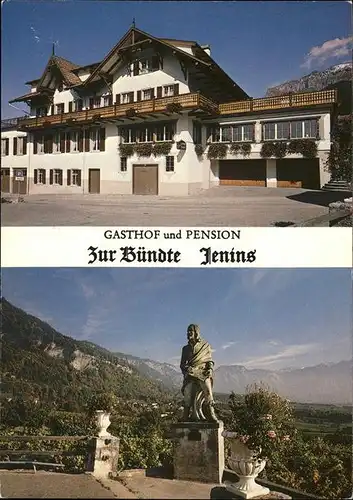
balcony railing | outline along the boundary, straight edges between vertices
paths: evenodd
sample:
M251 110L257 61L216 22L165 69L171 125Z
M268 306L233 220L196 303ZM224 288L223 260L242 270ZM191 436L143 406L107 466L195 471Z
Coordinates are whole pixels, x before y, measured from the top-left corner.
M126 118L128 110L133 109L137 117L154 113L168 112L168 104L179 104L181 110L199 109L209 114L218 114L218 105L198 93L192 93L175 96L155 99L124 104L115 104L110 106L54 115L19 120L19 126L23 129L29 129L57 125L83 124L91 121L100 120Z
M292 94L275 97L261 98L234 102L222 104L219 105L219 113L223 115L254 112L261 111L274 110L286 108L294 108L330 104L334 104L337 100L337 94L336 90L328 90L326 91L311 92L296 94Z

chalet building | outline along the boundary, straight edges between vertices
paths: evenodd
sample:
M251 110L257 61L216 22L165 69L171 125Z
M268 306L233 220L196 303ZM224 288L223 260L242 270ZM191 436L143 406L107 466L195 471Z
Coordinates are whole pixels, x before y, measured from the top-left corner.
M10 102L25 102L30 108L30 115L19 119L2 121L1 140L1 187L3 192L40 193L79 193L185 195L220 184L269 187L284 186L318 189L330 179L325 167L325 161L330 148L331 117L335 110L336 96L335 91L310 92L279 97L252 99L212 59L209 46L202 46L193 41L155 38L133 26L100 62L81 67L53 53L40 77L27 82L31 90Z

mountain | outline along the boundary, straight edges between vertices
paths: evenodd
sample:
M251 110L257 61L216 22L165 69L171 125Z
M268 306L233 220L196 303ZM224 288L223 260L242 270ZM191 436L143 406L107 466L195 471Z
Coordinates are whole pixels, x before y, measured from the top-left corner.
M8 396L26 394L53 401L71 401L79 405L84 403L94 391L112 391L119 397L131 399L149 399L160 400L166 397L168 392L164 386L156 381L145 377L132 365L123 359L119 359L109 351L90 342L76 340L58 332L46 323L14 306L6 300L2 298L2 370L1 393Z
M268 88L266 93L266 97L270 97L284 95L293 92L308 92L315 91L336 89L338 94L338 110L339 114L350 114L352 107L352 62L347 62L342 64L338 64L321 71L314 71L307 75L295 80L290 80L276 86Z
M75 340L58 332L46 323L16 307L2 299L2 395L9 395L25 393L52 399L76 401L81 404L93 391L101 390L112 391L120 397L130 399L152 399L157 402L173 393L180 393L182 378L179 367L118 352L112 352L91 342ZM257 382L263 382L281 395L293 401L305 403L319 403L344 404L352 402L351 361L343 361L339 363L322 364L301 369L291 368L279 370L249 369L240 365L220 366L214 371L214 393L226 394L232 392L244 394L246 387Z
M336 404L351 403L352 399L351 361L342 361L338 363L325 364L297 369L292 369L272 371L268 370L252 369L251 370L239 365L227 366L221 366L215 370L215 378L214 391L221 393L229 393L233 391L241 394L245 392L246 386L260 382L267 384L272 389L281 395L293 401L305 403L329 403Z

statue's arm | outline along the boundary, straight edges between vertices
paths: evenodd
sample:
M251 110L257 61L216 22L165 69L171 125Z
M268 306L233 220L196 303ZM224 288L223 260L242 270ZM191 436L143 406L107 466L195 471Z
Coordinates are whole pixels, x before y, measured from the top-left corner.
M184 376L186 374L187 370L187 359L186 346L184 346L182 350L181 362L180 363L180 368Z

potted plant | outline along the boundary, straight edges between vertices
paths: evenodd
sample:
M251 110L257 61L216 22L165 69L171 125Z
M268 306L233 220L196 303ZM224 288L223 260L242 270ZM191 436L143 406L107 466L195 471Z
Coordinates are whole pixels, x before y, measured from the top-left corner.
M209 159L221 159L226 157L228 149L228 144L222 143L211 143L208 148L208 152L207 155Z
M138 143L134 145L134 152L140 157L148 157L152 155L153 148L153 144L151 143Z
M194 149L195 147L195 152L198 157L201 157L203 155L204 149L202 145L203 144L195 144Z
M134 153L134 146L133 144L129 144L121 143L119 146L119 152L121 157L129 157L133 155Z
M153 155L156 156L166 156L170 153L172 146L173 143L170 141L168 142L158 142L154 144L153 149Z
M111 393L97 393L92 396L88 403L88 410L91 417L95 417L95 422L97 426L98 430L98 436L100 437L109 436L110 434L107 430L111 423L110 419L110 415L115 405L115 396Z
M255 482L256 477L265 469L266 463L276 459L284 450L294 434L293 416L289 401L281 397L276 393L260 385L254 385L248 389L244 399L240 400L233 392L229 399L229 407L231 411L231 419L229 429L223 432L223 436L230 440L230 456L228 460L229 467L235 472L239 479L237 483L225 483L228 490L244 498L252 498L256 496L269 494L269 490Z

